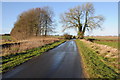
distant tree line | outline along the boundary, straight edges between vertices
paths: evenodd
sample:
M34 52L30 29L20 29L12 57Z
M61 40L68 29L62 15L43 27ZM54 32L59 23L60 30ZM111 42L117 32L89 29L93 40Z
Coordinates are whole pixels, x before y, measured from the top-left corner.
M10 36L10 34L1 34L1 36Z
M14 28L12 30L10 34L12 37L13 38L17 40L20 40L29 38L35 36L46 36L50 34L52 31L53 33L54 27L52 26L53 24L53 11L48 7L44 7L42 8L34 8L22 13L23 14L20 14L15 24L14 23Z

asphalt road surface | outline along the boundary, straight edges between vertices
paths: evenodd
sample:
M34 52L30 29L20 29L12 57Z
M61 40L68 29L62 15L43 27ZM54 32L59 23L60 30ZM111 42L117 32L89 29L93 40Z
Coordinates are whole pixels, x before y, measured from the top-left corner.
M81 59L78 52L76 44L73 40L69 41L68 41L51 50L48 51L41 55L37 57L35 57L27 62L19 66L8 72L4 74L3 73L3 78L82 78L84 77L82 69L80 59L81 61Z

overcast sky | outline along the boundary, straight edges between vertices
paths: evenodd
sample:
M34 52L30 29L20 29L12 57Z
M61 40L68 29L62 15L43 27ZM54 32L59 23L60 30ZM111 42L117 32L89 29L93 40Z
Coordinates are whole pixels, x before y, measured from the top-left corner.
M0 33L0 34L9 33L10 33L11 29L14 27L14 23L15 23L18 17L21 13L30 9L33 8L48 6L50 6L53 10L55 15L54 18L57 25L56 26L57 33L55 34L61 34L61 35L63 34L61 25L59 21L60 21L60 14L65 12L67 9L72 8L78 5L85 4L82 2L2 2L2 33ZM105 36L114 35L118 35L118 3L116 2L95 2L93 3L95 10L95 15L103 15L105 17L105 21L102 26L103 27L102 31L101 29L94 30L91 32L86 32L86 35L98 35ZM69 29L71 30L67 30L66 33L71 33L69 34L75 35L77 34L75 30Z

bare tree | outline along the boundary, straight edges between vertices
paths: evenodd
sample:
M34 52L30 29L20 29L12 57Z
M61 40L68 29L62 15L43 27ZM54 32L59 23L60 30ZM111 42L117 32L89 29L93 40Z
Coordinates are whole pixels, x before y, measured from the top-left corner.
M34 36L39 36L46 35L44 36L48 35L48 32L53 32L49 30L51 29L52 30L53 30L52 27L51 28L53 22L52 19L53 12L52 11L49 7L46 7L42 8L34 8L25 12L22 13L18 18L18 19L14 25L14 27L11 32L11 36L15 39L19 40L20 39L24 39Z
M45 11L44 15L45 14L44 16L45 20L45 28L44 26L45 34L44 33L45 37L49 32L54 32L52 31L53 29L52 25L53 21L53 13L52 9L49 8L51 7L45 7L43 8Z
M98 27L101 27L102 22L104 21L104 17L102 16L95 16L94 13L95 12L93 4L89 3L87 3L85 4L81 5L83 6L79 6L69 9L67 13L66 11L65 13L61 15L61 21L63 24L64 30L63 31L69 28L77 28L78 32L78 36L81 38L85 37L84 36L85 31L87 30L91 30Z

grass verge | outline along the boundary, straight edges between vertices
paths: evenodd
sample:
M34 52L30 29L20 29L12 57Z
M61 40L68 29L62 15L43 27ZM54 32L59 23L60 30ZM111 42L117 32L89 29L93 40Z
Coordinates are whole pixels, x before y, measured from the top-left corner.
M78 40L76 40L77 45L79 50L81 54L82 60L85 62L83 62L86 69L85 69L88 74L90 78L117 78L118 77L118 73L115 72L114 69L111 68L101 61L101 58L91 49L86 46L88 45L85 45L82 41Z
M13 68L16 66L17 66L31 59L32 57L37 56L38 56L51 49L54 48L64 42L66 41L64 40L60 40L62 41L58 41L50 44L45 45L41 47L36 48L29 50L19 53L13 54L7 56L3 56L2 59L2 65L0 65L1 68L2 66L2 72L0 72L0 73L4 73Z

